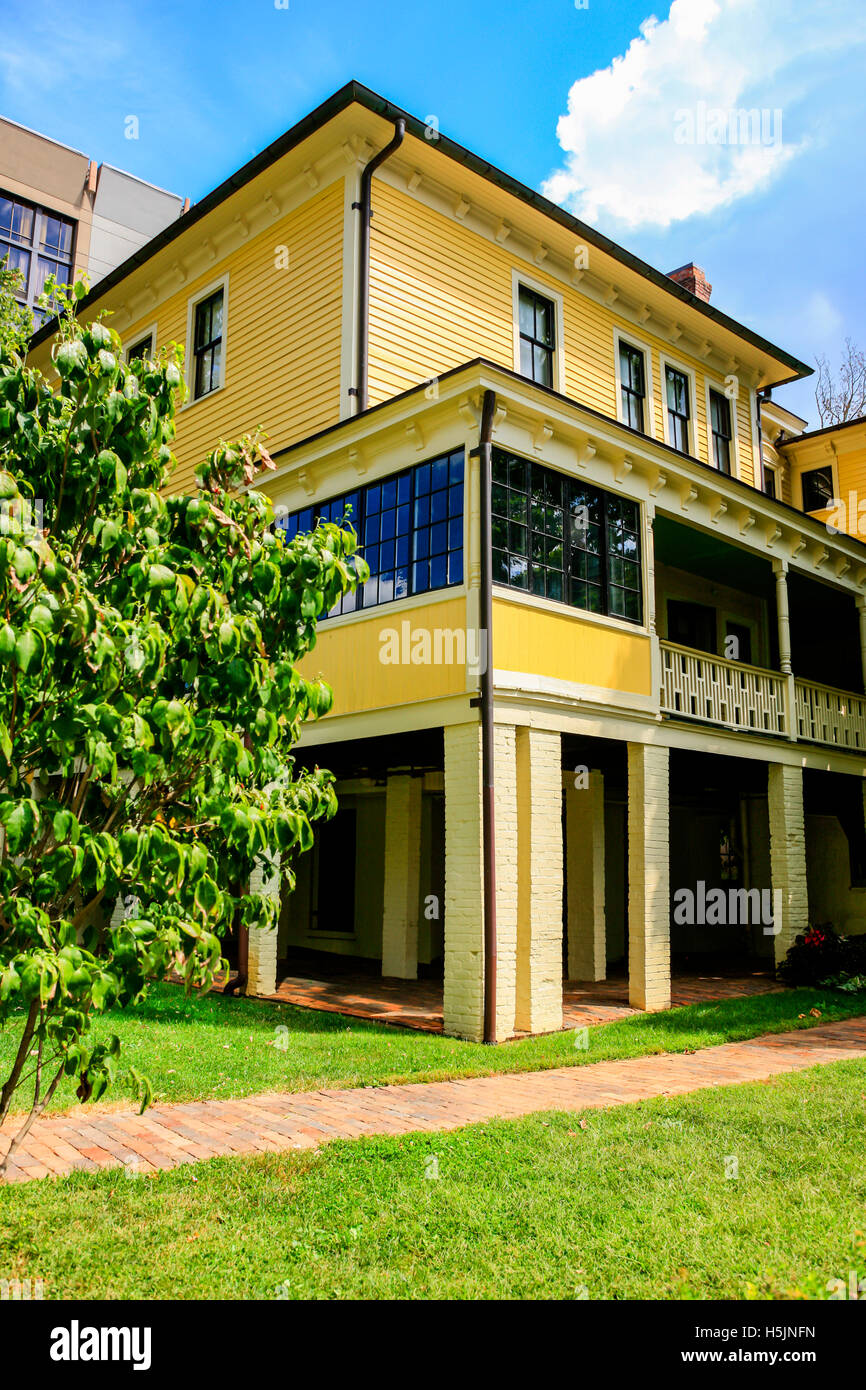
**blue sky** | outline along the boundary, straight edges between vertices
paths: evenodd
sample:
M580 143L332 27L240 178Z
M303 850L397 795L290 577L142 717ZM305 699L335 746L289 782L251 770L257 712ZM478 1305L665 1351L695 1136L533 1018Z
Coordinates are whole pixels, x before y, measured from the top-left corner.
M352 76L419 116L435 115L443 131L535 188L544 190L665 272L692 258L704 267L713 288L713 303L811 363L820 352L835 357L847 335L866 347L866 287L862 259L866 204L862 133L866 123L866 4L859 0L607 0L440 0L434 5L385 0L287 0L208 0L88 1L83 7L47 0L5 0L0 73L0 113L195 201ZM697 112L701 102L709 113L745 107L768 111L767 138L761 148L736 148L682 135L683 113ZM810 383L779 391L777 398L816 423ZM128 115L139 117L139 139L124 136Z

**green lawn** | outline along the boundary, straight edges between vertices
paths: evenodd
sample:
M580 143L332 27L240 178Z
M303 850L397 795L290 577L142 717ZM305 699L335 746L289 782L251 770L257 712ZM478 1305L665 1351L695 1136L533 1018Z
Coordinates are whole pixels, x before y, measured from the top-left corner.
M575 1298L721 1299L827 1297L827 1280L866 1274L866 1181L862 1143L866 1112L866 1063L846 1061L771 1081L574 1115L554 1114L474 1126L452 1133L334 1143L317 1152L211 1162L133 1179L110 1172L0 1188L0 1276L45 1279L45 1298ZM738 1161L738 1178L724 1176L731 1156ZM428 1176L435 1158L439 1177Z
M866 997L808 989L695 1005L658 1014L644 1014L588 1029L588 1048L577 1048L575 1034L568 1032L491 1047L291 1006L217 996L187 998L179 987L167 985L155 989L148 1002L137 1009L109 1015L96 1026L99 1035L117 1031L122 1043L122 1060L152 1078L155 1099L168 1101L236 1097L269 1090L293 1091L521 1071L666 1052L679 1052L866 1013ZM0 1035L0 1078L11 1057L17 1036L8 1029ZM71 1082L57 1091L54 1110L76 1104ZM104 1099L111 1101L131 1099L134 1090L120 1082Z

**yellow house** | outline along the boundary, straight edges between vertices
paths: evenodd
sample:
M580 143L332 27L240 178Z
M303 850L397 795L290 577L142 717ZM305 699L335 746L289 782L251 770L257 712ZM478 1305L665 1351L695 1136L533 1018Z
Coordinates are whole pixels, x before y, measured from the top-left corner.
M306 668L334 685L334 711L305 731L298 756L336 771L341 809L303 861L276 934L252 934L248 991L272 993L286 957L376 962L389 979L442 978L446 1032L489 1040L562 1027L563 978L595 981L625 967L631 1003L649 1010L669 1005L672 967L773 966L811 919L854 932L866 928L866 834L864 828L866 551L855 528L828 525L809 476L831 447L834 495L865 461L862 430L802 433L804 423L769 398L772 387L809 374L809 367L712 306L703 273L692 264L666 276L433 129L351 82L106 278L85 301L84 316L110 309L131 354L183 342L192 394L178 416L178 489L215 442L262 425L278 468L265 482L286 535L349 512L371 572L361 591L324 619ZM34 358L48 359L50 325L34 339Z

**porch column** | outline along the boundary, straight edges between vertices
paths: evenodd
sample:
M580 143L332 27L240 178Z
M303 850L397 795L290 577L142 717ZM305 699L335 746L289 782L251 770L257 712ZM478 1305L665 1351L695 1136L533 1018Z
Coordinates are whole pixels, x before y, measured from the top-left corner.
M446 727L444 733L445 834L444 975L444 1030L446 1034L479 1041L483 1038L483 855L481 783L481 727L478 721Z
M278 925L272 929L250 928L248 935L248 974L246 994L250 996L263 996L273 994L277 988ZM276 854L267 855L265 864L255 870L250 879L250 892L262 893L276 900L278 919L281 899L280 855Z
M420 877L422 778L402 774L388 775L386 787L385 815L384 901L382 946L382 975L406 979L417 979Z
M786 731L789 739L796 740L798 732L797 725L796 696L794 676L792 670L792 660L787 582L788 562L783 559L773 559L773 567L776 583L776 599L780 669L785 678L786 688Z
M563 884L561 737L558 732L519 726L516 740L518 873L517 972L515 1028L532 1033L552 1031L562 1028L562 918Z
M797 934L805 932L808 925L808 903L803 801L803 777L801 768L772 762L768 769L768 789L771 877L773 890L781 890L781 929L774 937L775 957L777 964L784 959Z
M606 978L605 862L604 788L603 773L589 770L587 786L575 785L575 776L569 772L566 787L566 875L568 979L598 981Z
M517 731L514 725L496 724L494 732L494 790L497 947L496 1037L499 1042L511 1036L515 1031L517 974L518 906L518 858Z
M651 1011L670 1007L670 909L669 854L670 826L669 789L669 751L666 747L628 743L628 863L629 999L632 1006Z

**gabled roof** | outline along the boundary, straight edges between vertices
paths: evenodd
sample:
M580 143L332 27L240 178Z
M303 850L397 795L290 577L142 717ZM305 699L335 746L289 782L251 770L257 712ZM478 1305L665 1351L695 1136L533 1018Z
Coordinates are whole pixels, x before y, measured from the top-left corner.
M79 309L87 309L137 268L236 192L354 103L392 123L402 118L409 134L425 142L426 124L353 79L301 120L100 281L80 303ZM792 374L785 382L813 374L812 368L711 305L698 298L670 278L582 221L441 133L436 142L437 151L561 225L584 241L650 281L664 292L791 369ZM53 319L45 323L32 337L31 348L51 337L56 323Z

